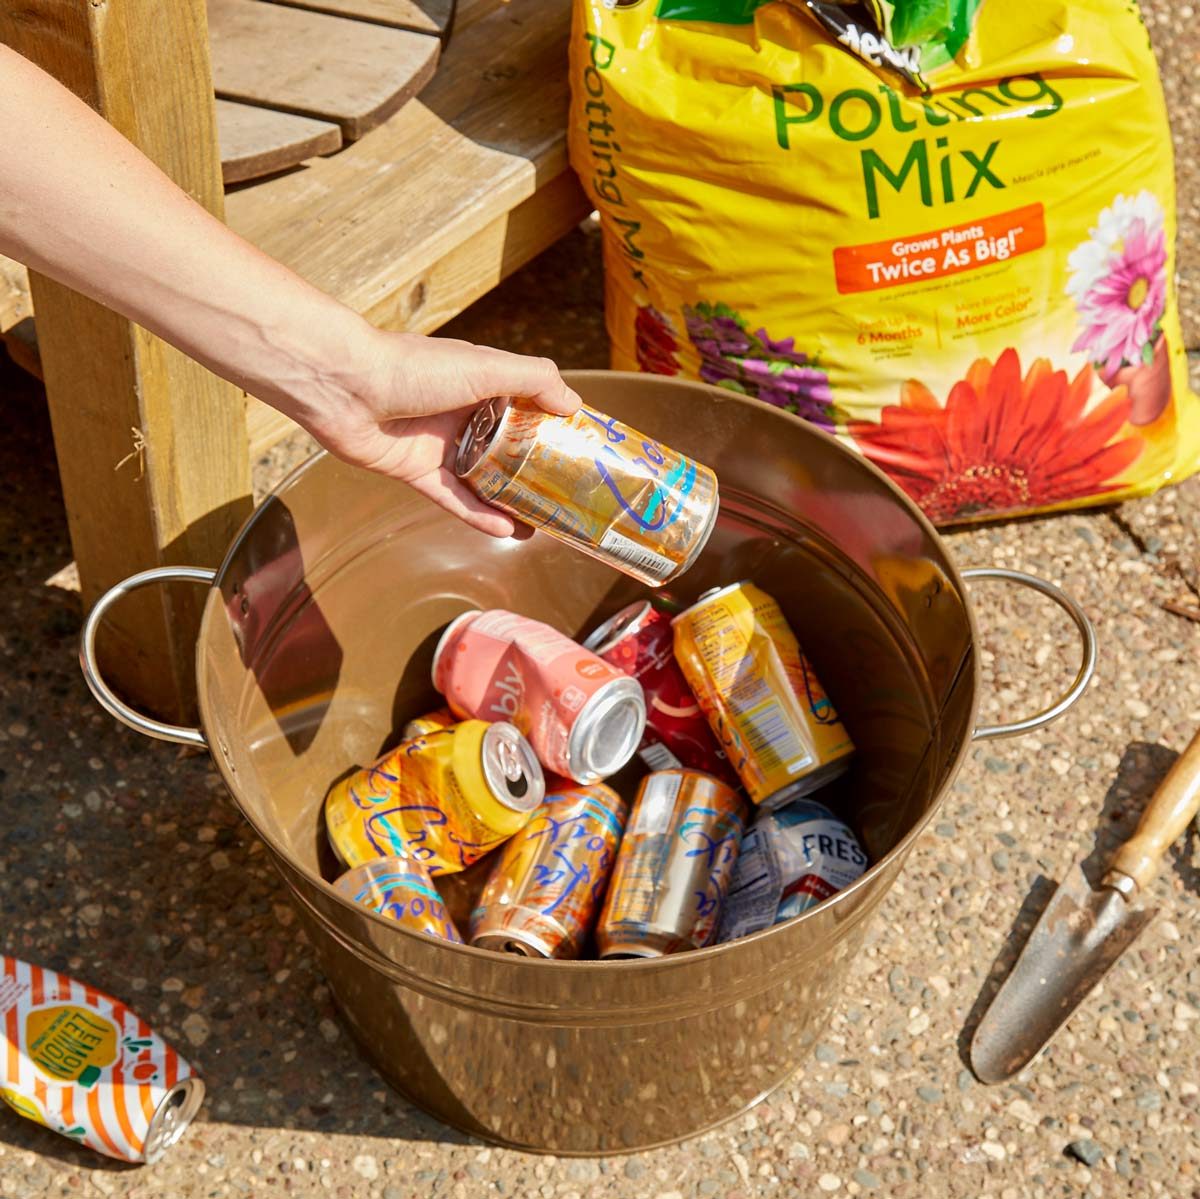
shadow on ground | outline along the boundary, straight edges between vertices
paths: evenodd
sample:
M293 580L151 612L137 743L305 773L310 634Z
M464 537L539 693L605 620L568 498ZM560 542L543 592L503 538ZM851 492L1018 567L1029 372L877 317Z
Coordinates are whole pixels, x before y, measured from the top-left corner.
M467 1138L421 1114L380 1080L338 1025L334 1006L288 903L284 885L226 793L207 756L142 738L103 715L88 695L77 665L80 596L45 582L71 561L69 539L44 399L38 386L0 352L0 558L0 940L2 951L70 974L128 1002L202 1070L210 1091L195 1134L219 1152L219 1134L203 1127L212 1120L273 1130L301 1130L415 1141L461 1142ZM96 1155L0 1107L0 1141L77 1168L98 1166Z

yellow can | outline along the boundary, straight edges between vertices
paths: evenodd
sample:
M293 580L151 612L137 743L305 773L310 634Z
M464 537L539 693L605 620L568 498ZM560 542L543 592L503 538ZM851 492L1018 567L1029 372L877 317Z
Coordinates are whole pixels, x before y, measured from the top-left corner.
M325 801L326 830L337 856L350 869L382 857L407 857L422 864L431 875L461 871L524 827L544 799L545 785L542 769L528 742L512 724L467 720L455 726L405 741L369 768L359 770L333 787Z
M673 620L676 656L711 726L755 804L774 809L819 789L848 768L855 747L775 600L750 582L740 582L703 595L698 603Z

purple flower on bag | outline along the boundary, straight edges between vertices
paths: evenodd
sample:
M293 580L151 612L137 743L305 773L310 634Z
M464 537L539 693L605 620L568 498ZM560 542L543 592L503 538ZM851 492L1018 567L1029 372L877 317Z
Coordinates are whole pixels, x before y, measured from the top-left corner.
M710 305L704 302L684 308L688 336L701 358L700 376L705 382L747 395L792 412L828 430L835 427L832 392L827 374L814 357L796 349L794 337L775 341L764 327L752 334L738 313L724 304Z

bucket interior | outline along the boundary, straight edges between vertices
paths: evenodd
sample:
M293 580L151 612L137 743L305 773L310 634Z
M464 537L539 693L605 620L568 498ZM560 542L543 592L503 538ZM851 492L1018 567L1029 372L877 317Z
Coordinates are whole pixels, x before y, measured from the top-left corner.
M440 702L429 681L432 650L447 621L468 608L511 608L580 637L631 600L648 594L643 587L541 533L526 541L499 541L474 532L402 486L322 456L292 475L262 507L232 549L208 602L199 653L200 701L209 741L245 814L280 857L309 875L332 879L337 871L324 837L321 803L331 783L394 743L395 729ZM958 579L933 531L877 471L803 423L760 404L695 384L597 372L572 377L585 402L714 467L721 483L721 512L715 533L697 565L667 591L685 603L710 587L750 578L779 602L859 749L852 770L819 795L856 828L874 862L884 859L924 820L969 736L975 684L970 622Z

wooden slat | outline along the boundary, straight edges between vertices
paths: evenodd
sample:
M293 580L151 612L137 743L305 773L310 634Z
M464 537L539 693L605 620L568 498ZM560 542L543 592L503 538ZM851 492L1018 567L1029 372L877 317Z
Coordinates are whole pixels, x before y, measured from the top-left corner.
M227 216L233 228L322 288L386 327L404 328L413 316L409 292L421 275L568 170L565 139L567 108L566 44L570 21L570 0L513 0L459 31L450 43L437 75L425 92L364 140L293 175L271 180L228 197ZM462 289L478 295L503 269L494 256L473 263L478 286ZM579 192L570 191L570 219L579 216Z
M216 113L222 171L225 184L241 182L287 169L313 157L338 151L343 143L341 129L337 125L315 119L225 100L217 100Z
M31 314L32 310L27 272L23 265L0 255L0 333L4 333Z
M251 506L243 394L126 319L39 275L32 276L32 293L64 500L85 603L128 574L162 563L216 565ZM70 86L204 205L219 215L223 209L203 0L124 0L119 4L96 4L85 0L23 0L20 5L0 4L0 38ZM100 647L106 674L130 699L167 715L182 716L194 705L194 646L204 589L189 587L141 591L112 610ZM146 445L139 455L133 429Z
M449 31L454 12L454 0L273 0L275 2L320 12L330 13L442 37Z
M427 83L436 68L441 42L434 37L256 0L208 0L214 84L217 96L337 123L349 140L357 138L396 111Z
M399 304L393 313L392 326L428 333L442 326L514 271L570 231L587 215L590 205L572 173L564 172L512 211L499 216L428 269L416 272L398 287ZM247 398L247 429L252 461L298 427L288 418L255 398Z

